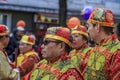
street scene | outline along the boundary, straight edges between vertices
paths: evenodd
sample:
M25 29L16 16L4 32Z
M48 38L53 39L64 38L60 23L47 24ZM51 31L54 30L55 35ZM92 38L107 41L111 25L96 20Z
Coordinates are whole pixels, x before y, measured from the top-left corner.
M0 0L0 80L120 80L120 0Z

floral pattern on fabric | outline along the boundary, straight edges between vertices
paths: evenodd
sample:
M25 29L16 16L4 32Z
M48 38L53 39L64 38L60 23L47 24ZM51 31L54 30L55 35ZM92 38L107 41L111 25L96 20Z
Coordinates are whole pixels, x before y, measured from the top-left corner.
M107 38L103 40L102 40L100 44L95 46L91 51L90 55L87 57L87 64L84 74L84 79L87 80L108 80L108 77L106 77L106 73L105 72L109 67L106 63L107 59L108 61L109 59L112 55L113 54L119 49L119 46L117 42L116 43L116 39L113 35L111 36L110 36Z
M64 60L60 58L58 61L52 64L47 64L49 63L45 60L42 60L33 71L31 75L30 80L67 80L65 79L60 79L64 77L61 76L66 76L67 77L68 76L69 77L71 75L72 77L72 75L76 78L75 75L71 74L68 75L69 74L65 73L66 71L71 69L71 68L75 68L74 67L71 63L71 60L70 62L67 58L67 61L64 57L65 60ZM78 74L75 73L77 77L80 77L80 73ZM74 74L74 70L75 70L77 69L73 69L73 70L71 70ZM81 80L83 79L74 79L77 80ZM63 74L64 72L64 75Z

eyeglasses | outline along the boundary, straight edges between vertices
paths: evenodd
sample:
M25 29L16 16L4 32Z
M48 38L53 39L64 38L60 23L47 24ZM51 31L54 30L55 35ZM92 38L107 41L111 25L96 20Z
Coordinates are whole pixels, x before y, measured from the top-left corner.
M6 35L4 36L8 38L9 36L10 35Z
M61 43L61 41L54 41L50 40L46 40L42 42L42 44L47 45L51 42L56 43Z

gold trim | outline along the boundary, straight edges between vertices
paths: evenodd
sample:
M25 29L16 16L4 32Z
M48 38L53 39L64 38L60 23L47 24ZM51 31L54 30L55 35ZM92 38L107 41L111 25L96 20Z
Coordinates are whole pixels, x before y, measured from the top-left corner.
M45 37L46 38L51 38L59 40L64 42L70 46L71 46L71 42L68 40L62 37L55 35L50 34L46 34Z
M84 32L75 30L71 32L73 33L71 34L78 33L79 33L87 37L88 37L88 34Z
M8 35L9 33L9 31L2 33L0 33L0 36Z
M90 22L94 24L98 23L102 25L102 26L113 27L114 27L114 23L110 23L97 21L92 19L89 19Z
M19 42L22 42L26 44L34 45L35 42L31 43L33 42L30 42L22 40Z

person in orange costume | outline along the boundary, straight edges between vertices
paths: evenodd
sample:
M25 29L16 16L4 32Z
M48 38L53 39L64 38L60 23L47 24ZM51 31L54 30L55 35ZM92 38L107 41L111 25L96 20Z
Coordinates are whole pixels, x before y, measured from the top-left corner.
M117 43L116 38L113 34L114 22L114 16L111 10L100 8L95 8L90 15L90 16L87 22L88 30L88 32L92 40L96 43L95 48L94 46L88 55L87 54L87 59L83 61L84 64L82 65L86 64L86 66L84 70L85 70L84 73L84 79L87 80L111 80L111 77L109 77L109 70L108 70L110 67L107 62L113 54L117 53L118 52L119 52L120 47L118 41ZM114 74L113 74L114 76L116 75Z
M44 39L43 43L41 47L42 47L42 56L44 59L38 63L34 69L33 70L30 77L30 80L83 80L83 78L80 73L78 69L72 64L70 58L68 54L70 50L71 42L71 38L72 38L70 34L70 30L68 28L60 27L51 27L49 28L48 28L46 33Z
M88 34L85 26L79 25L77 26L76 26L73 28L71 28L72 38L73 36L72 46L73 50L71 51L69 55L70 55L73 63L80 68L81 71L82 69L82 67L80 67L81 59L82 61L84 57L91 49L92 48L88 46Z
M34 51L33 46L35 43L35 41L33 37L27 35L23 35L21 40L20 41L20 45L19 46L20 50L20 54L18 55L16 60L15 63L15 67L19 68L20 72L21 80L28 80L29 73L30 73L36 63L38 63L40 59L39 58L38 54Z

